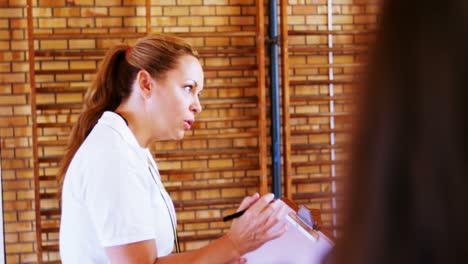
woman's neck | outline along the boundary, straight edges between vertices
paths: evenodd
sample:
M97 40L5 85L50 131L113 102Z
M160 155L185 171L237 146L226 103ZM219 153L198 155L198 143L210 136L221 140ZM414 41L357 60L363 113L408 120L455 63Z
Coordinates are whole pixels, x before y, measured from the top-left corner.
M145 123L144 118L140 118L145 115L141 115L137 112L128 107L124 104L122 104L114 111L123 118L129 128L137 140L139 145L144 148L147 148L151 142L150 134L148 128Z

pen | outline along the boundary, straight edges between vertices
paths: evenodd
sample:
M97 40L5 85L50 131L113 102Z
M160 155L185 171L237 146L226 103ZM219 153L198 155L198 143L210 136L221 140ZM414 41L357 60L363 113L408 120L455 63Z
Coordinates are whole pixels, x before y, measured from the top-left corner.
M248 208L243 210L242 210L238 212L228 215L224 217L223 216L223 220L224 222L237 218L241 216L246 212ZM278 199L274 199L269 202L271 203L277 200Z
M243 209L245 210L242 210L238 212L228 215L224 217L223 216L223 221L225 222L236 218L241 216L245 213L247 209Z

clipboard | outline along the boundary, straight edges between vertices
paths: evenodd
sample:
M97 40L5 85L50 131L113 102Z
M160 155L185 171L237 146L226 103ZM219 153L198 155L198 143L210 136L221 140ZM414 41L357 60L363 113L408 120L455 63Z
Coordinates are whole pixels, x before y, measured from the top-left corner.
M289 200L283 198L279 200L287 205L285 218L281 221L287 222L287 231L280 237L266 243L257 249L242 256L247 259L247 263L254 264L319 264L334 246L334 242L331 236L325 231L318 230L321 223L317 210L314 215L310 210L302 206L299 208Z

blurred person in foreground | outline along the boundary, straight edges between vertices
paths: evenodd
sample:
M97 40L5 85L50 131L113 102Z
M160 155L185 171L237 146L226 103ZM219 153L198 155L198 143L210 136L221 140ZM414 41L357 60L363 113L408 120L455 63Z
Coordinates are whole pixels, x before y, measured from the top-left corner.
M467 103L468 75L468 0L451 0L445 1L423 0L406 1L398 0L386 0L382 3L381 19L364 86L359 88L358 108L355 122L349 178L346 187L343 233L327 263L367 264L372 263L386 264L419 263L468 263L468 175L466 169L468 163L466 131L468 112Z

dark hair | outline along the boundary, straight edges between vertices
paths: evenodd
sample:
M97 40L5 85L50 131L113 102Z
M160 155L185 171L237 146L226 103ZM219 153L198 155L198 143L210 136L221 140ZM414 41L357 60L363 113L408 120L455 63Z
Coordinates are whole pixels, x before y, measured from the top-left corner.
M123 44L117 45L109 49L104 58L100 66L92 84L86 95L83 110L71 132L69 143L65 154L60 164L58 175L59 183L59 197L61 194L61 189L66 171L73 157L80 146L103 113L105 111L113 111L130 95L132 84L139 70L146 70L153 78L161 80L165 78L165 74L170 70L176 67L178 59L184 55L190 55L198 58L197 52L186 42L182 39L177 37L166 35L154 35L145 37L137 41L133 47Z
M353 140L351 160L347 187L343 225L343 236L338 240L333 263L365 264L374 263L384 264L391 263L468 263L468 202L466 195L468 186L466 126L468 122L467 99L465 88L468 83L468 34L468 1L448 0L444 1L426 0L403 1L399 0L383 1L380 24L365 86L357 89L362 91Z

